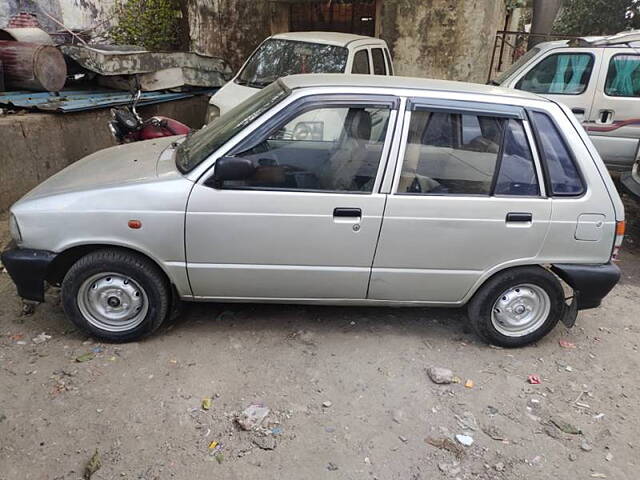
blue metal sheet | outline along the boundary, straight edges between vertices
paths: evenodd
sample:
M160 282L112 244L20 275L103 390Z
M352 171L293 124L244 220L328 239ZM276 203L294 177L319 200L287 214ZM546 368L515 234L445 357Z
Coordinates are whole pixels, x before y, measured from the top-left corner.
M72 112L95 109L107 108L120 105L129 105L132 101L132 94L128 92L105 89L101 90L64 90L58 93L17 91L11 92L0 92L0 105L7 107L33 109L52 112ZM186 92L143 92L138 105L142 106L187 98L200 94L213 95L219 88L202 89Z

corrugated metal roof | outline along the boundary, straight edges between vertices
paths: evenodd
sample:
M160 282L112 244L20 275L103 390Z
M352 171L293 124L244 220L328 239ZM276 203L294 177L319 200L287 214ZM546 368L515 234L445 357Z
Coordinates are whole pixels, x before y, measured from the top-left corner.
M105 108L130 104L132 100L132 94L128 92L104 89L102 90L64 90L58 93L17 91L11 92L0 92L0 105L7 107L31 109L53 112L62 112L62 113ZM138 106L153 104L188 98L200 94L213 95L219 88L211 88L185 92L143 92Z

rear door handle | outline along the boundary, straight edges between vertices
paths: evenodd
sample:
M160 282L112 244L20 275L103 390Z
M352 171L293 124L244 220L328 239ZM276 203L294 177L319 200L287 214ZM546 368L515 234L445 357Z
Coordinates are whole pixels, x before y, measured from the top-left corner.
M333 212L333 217L354 217L358 218L362 216L362 212L360 208L345 208L341 207L339 208L335 208Z
M532 220L532 214L530 213L518 212L511 212L506 214L506 222L531 222Z
M574 114L579 115L584 115L585 113L585 109L583 108L572 108L571 110Z

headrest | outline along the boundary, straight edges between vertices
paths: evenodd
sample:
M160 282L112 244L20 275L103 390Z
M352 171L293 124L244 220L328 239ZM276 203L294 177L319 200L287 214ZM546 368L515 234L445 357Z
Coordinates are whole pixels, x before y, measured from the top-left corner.
M371 134L372 122L370 113L362 109L352 109L349 113L350 117L351 117L348 129L348 136L355 139L364 140L370 140Z

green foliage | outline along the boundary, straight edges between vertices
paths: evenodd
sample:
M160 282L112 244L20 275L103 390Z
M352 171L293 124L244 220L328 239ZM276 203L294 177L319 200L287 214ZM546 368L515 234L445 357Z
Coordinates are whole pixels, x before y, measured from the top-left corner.
M112 40L118 44L140 45L150 50L171 50L177 48L179 43L181 22L180 21L181 14L179 0L117 0L113 12L116 23L109 32Z
M554 25L554 33L585 36L617 33L630 27L635 28L640 28L640 15L636 15L634 19L626 20L625 13L630 4L630 0L565 0L562 8Z

